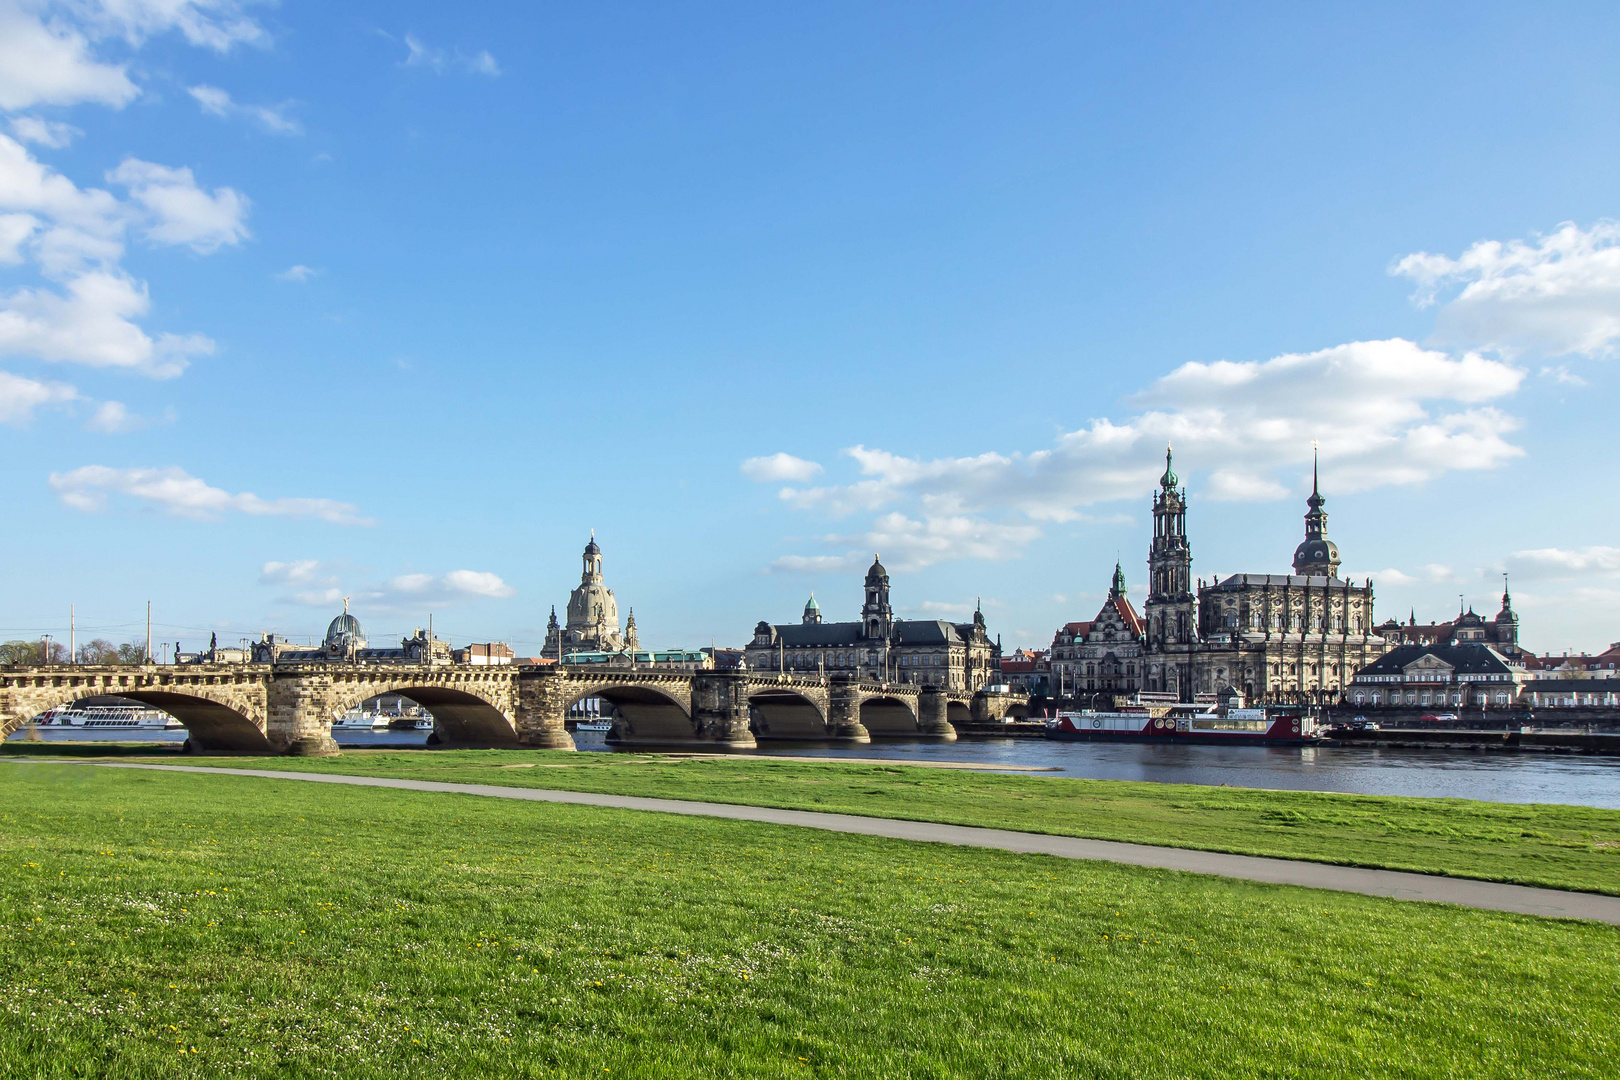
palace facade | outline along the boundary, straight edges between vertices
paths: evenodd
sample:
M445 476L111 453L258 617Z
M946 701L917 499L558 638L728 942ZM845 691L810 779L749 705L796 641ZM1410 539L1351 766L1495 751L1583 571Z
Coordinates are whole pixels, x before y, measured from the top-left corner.
M940 620L896 620L889 602L889 575L876 555L864 581L865 599L859 621L825 622L813 593L807 602L798 624L758 623L743 658L748 670L830 676L841 675L882 682L897 682L974 691L994 682L999 663L999 646L989 640L982 611L976 610L971 622L956 624Z

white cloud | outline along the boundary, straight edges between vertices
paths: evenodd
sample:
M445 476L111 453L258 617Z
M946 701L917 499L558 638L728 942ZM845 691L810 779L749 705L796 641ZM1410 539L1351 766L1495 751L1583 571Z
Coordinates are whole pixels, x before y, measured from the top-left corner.
M339 566L318 560L306 559L264 563L259 579L262 584L295 590L286 597L293 602L313 606L326 607L348 595L357 606L372 610L420 609L424 604L450 604L471 599L505 599L517 592L493 572L464 569L453 570L441 575L414 573L398 575L380 583L348 587L343 584Z
M466 570L453 570L439 577L421 573L402 575L389 580L385 587L394 594L424 597L453 596L503 598L514 595L515 591L498 576L489 572Z
M1598 545L1575 549L1546 548L1516 551L1509 556L1507 566L1513 576L1528 579L1552 578L1599 574L1620 574L1620 547Z
M290 267L286 270L276 274L275 278L279 280L297 283L307 282L310 278L317 275L320 271L304 265L298 264Z
M66 105L93 102L120 108L140 92L128 77L124 65L107 63L94 59L85 33L57 17L48 22L16 0L0 1L0 109L17 110L42 105Z
M188 93L196 100L205 113L223 118L239 115L250 117L275 134L295 135L303 133L300 125L284 113L291 105L285 104L280 106L246 105L235 103L228 92L222 89L206 85L199 85L188 88Z
M271 561L264 563L261 569L260 583L273 585L304 586L315 584L334 584L337 580L320 560L307 559L288 562Z
M1554 356L1571 354L1600 355L1612 353L1620 341L1620 222L1602 219L1586 230L1568 221L1552 233L1527 240L1479 241L1455 258L1420 251L1395 261L1389 272L1415 282L1414 300L1424 307L1438 302L1443 291L1462 286L1442 307L1437 322L1437 340L1455 346L1492 349L1507 357L1530 353Z
M31 419L35 409L45 405L66 403L77 399L78 395L74 388L61 383L37 381L0 371L0 423L9 424L23 423Z
M90 0L71 7L80 12L85 24L104 36L121 36L129 45L138 47L147 39L177 29L190 44L224 54L238 44L264 45L270 43L267 32L244 13L245 4L230 0Z
M116 38L132 49L140 47L148 38L177 30L190 44L223 53L240 43L267 44L269 35L232 0L0 0L0 109L11 111L43 105L101 104L120 109L141 92L129 76L127 62L115 62L97 55L97 46Z
M175 417L173 410L167 410L163 416L156 418L131 413L123 403L109 400L100 404L85 425L87 430L105 434L121 434L145 429L159 423L172 423Z
M788 481L804 483L823 471L822 466L817 463L779 452L773 455L746 459L741 466L741 470L748 478L757 482Z
M409 67L423 67L440 74L452 67L468 72L492 78L500 76L501 70L495 58L485 49L469 55L458 49L450 51L427 45L413 34L407 33L403 39L408 51L403 64Z
M1544 366L1540 368L1538 375L1545 378L1549 378L1560 384L1581 387L1588 385L1587 380L1572 372L1564 364L1554 366Z
M75 362L91 366L126 368L158 379L180 375L193 356L212 353L214 343L201 335L161 334L154 340L131 320L147 313L149 302L145 286L123 274L94 272L83 274L68 283L65 295L44 289L21 289L0 296L0 352L29 355L53 362Z
M0 134L0 263L36 262L40 275L62 285L22 287L0 296L0 354L27 355L51 361L123 368L160 378L180 374L191 358L213 352L213 341L199 334L148 333L138 323L151 308L146 286L120 269L126 232L135 227L157 243L184 244L202 253L245 238L246 200L227 187L208 193L198 188L190 171L128 159L108 176L131 187L132 201L122 201L103 189L83 188L34 159L21 143Z
M1455 357L1397 339L1360 342L1257 362L1187 363L1130 399L1141 411L1120 421L1102 417L1060 437L1050 449L933 459L913 458L862 445L845 450L861 477L847 484L785 488L779 497L791 506L837 518L860 512L890 511L872 527L878 534L887 520L935 522L931 537L901 529L897 536L913 566L950 558L1001 558L1039 536L1038 523L1080 521L1093 503L1145 498L1164 469L1164 446L1173 440L1181 471L1210 470L1201 494L1212 499L1267 500L1308 489L1313 439L1320 442L1323 484L1331 494L1428 481L1452 470L1492 469L1524 453L1508 439L1519 421L1489 403L1515 393L1526 373L1508 364L1472 354ZM773 570L815 570L822 565L797 556L776 561Z
M1018 557L1027 544L1040 536L1040 530L1034 526L993 522L966 516L928 516L918 521L896 511L878 517L869 530L859 533L823 537L823 543L850 548L840 556L786 556L775 561L770 568L775 572L810 572L849 571L866 565L872 554L887 552L884 558L888 568L903 571L916 570L942 562L963 559L998 561Z
M23 245L34 235L39 225L39 220L30 214L0 214L0 265L20 265L24 260Z
M128 187L132 199L147 211L146 219L140 223L146 236L160 243L188 246L200 253L210 253L225 245L235 245L250 235L244 221L249 205L247 199L230 187L215 188L211 194L198 187L189 167L172 168L128 157L107 175L108 180Z
M233 494L212 486L177 467L159 468L116 468L91 464L65 473L50 473L49 482L65 504L90 513L104 508L110 496L120 495L174 515L194 520L217 520L228 513L315 519L342 525L366 525L374 523L362 517L353 505L324 498L290 498L264 499L252 493Z
M14 135L22 141L57 149L68 147L74 138L83 134L83 130L63 122L51 121L35 116L24 115L13 117L9 122Z
M204 85L188 87L188 92L199 104L205 113L223 118L229 116L234 104L228 92L220 88Z

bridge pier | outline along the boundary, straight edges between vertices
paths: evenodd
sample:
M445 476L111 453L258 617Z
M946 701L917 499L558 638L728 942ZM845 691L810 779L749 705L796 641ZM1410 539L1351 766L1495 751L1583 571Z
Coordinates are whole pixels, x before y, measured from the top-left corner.
M750 727L748 698L745 677L733 672L695 674L692 678L691 714L695 742L734 749L752 749L758 746Z
M519 744L527 748L577 750L574 740L565 727L566 714L571 698L564 685L564 677L560 671L548 670L535 675L523 674L516 681L517 702L516 721Z
M331 702L332 678L325 676L278 674L271 679L267 689L266 738L273 751L291 756L332 756L341 753L331 734Z
M944 691L935 686L924 686L919 693L917 705L917 720L918 734L923 737L937 738L943 741L955 741L957 737L955 729L947 720L948 698Z
M835 678L832 682L829 696L828 725L831 738L859 743L871 743L871 735L860 719L860 709L863 695L856 681L844 678Z

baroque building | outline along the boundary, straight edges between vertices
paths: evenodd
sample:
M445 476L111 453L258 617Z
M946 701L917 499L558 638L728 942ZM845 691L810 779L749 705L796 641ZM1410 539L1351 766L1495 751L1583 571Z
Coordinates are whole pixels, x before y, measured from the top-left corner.
M797 624L758 623L744 658L748 671L785 671L798 674L853 677L878 682L901 682L974 692L994 682L999 665L999 646L988 639L982 610L976 610L971 622L956 624L940 620L898 620L893 615L888 574L876 555L864 579L864 600L858 621L826 622L812 593Z
M620 629L617 603L612 590L604 586L602 552L595 539L593 530L582 556L582 574L580 584L571 592L566 608L566 625L559 626L555 610L551 611L543 653L546 658L565 659L572 653L618 653L629 644ZM629 631L633 639L636 633L632 614Z
M1146 673L1144 623L1129 601L1122 567L1117 562L1105 604L1092 621L1065 624L1055 635L1049 654L1051 692L1062 698L1096 693L1131 694L1141 690Z
M349 612L349 600L344 598L342 612L331 621L320 646L297 645L271 634L265 634L251 646L251 658L254 663L344 663L449 664L454 660L450 644L417 627L411 637L402 639L398 648L372 648L357 618Z
M1251 700L1300 701L1339 697L1356 672L1384 654L1390 647L1373 622L1374 595L1370 580L1357 584L1339 577L1339 549L1327 536L1327 518L1314 467L1303 541L1295 549L1292 574L1244 573L1197 583L1195 596L1186 523L1187 502L1167 449L1166 468L1153 502L1154 532L1149 555L1150 592L1142 610L1146 627L1146 677L1141 690L1179 700L1210 699L1223 688L1235 689Z

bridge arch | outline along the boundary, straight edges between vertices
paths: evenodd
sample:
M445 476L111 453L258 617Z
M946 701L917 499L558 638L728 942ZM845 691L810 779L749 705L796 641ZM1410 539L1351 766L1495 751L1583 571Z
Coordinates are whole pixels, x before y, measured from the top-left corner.
M517 730L509 711L510 707L499 687L487 687L471 682L452 685L415 678L406 677L396 680L379 680L355 684L341 683L334 686L329 702L328 723L372 698L386 694L396 694L418 704L432 716L437 742L462 746L516 746L519 742Z
M94 697L114 696L158 709L177 719L186 729L192 749L231 752L269 753L273 749L265 734L265 709L244 695L222 694L208 696L179 687L145 687L65 685L28 687L21 693L10 693L6 708L0 710L0 740L9 736L50 709Z
M967 703L955 700L949 700L946 706L946 719L952 726L961 726L971 722L971 709Z
M831 733L828 703L800 690L785 686L762 685L748 689L747 698L750 711L750 727L756 738L817 740L829 738Z
M654 745L692 742L695 733L691 712L690 683L605 679L569 683L560 703L564 715L580 700L598 698L612 705L616 714L607 741L620 744L645 744Z
M872 736L886 735L916 735L919 730L918 717L915 699L910 700L902 696L877 693L866 697L860 702L859 715L860 722Z

